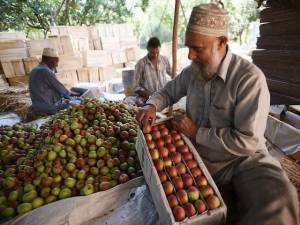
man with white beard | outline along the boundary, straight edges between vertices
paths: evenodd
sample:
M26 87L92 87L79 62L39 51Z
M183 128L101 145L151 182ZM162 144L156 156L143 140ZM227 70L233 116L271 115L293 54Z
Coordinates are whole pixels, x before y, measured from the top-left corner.
M214 4L203 4L194 7L187 27L185 44L189 49L188 57L193 63L186 68L173 80L167 83L163 89L153 94L144 107L138 112L137 119L141 125L146 126L155 122L155 113L175 103L183 97L187 97L186 105L187 115L178 117L173 120L173 125L192 140L196 148L221 191L228 206L228 217L227 224L234 225L298 225L298 207L296 190L283 171L278 161L270 156L266 147L264 135L270 104L270 97L265 77L261 70L251 63L236 55L232 54L227 44L228 12Z

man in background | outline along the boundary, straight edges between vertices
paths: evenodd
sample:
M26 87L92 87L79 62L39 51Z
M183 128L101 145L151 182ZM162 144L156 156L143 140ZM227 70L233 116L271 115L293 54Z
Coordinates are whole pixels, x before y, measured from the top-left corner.
M42 55L42 59L41 63L32 70L29 75L29 90L32 103L33 110L37 112L44 113L52 115L63 109L67 108L70 104L70 98L71 94L79 95L84 93L78 93L78 89L76 92L72 91L71 92L56 78L55 71L59 61L59 56L57 50L52 48L44 48ZM80 90L79 88L79 92L83 92L86 90Z
M167 81L166 78L166 74L171 75L171 70L169 60L164 56L160 55L160 51L161 43L157 37L153 37L148 40L147 47L148 54L137 62L135 69L133 83L134 92L138 96L136 102L138 106L144 105L144 104L149 97L151 95L155 92L163 88Z

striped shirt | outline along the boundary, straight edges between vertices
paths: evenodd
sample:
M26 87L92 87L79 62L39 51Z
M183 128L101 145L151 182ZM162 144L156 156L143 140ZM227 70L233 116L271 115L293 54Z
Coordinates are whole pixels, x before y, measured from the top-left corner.
M148 55L145 56L136 63L133 82L133 88L135 92L138 91L146 91L152 94L153 93L163 88L167 81L166 78L166 73L171 74L171 70L169 61L166 56L159 55L158 58L157 64L157 68L154 66L148 57Z

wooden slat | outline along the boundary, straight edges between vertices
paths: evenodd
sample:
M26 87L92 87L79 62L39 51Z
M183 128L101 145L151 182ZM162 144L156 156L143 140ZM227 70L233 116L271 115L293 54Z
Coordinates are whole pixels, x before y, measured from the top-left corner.
M80 53L75 53L77 54L68 54L60 55L59 60L59 62L57 70L59 71L68 70L75 70L82 67L82 58Z
M20 76L16 77L8 78L8 82L10 86L27 86L27 85L29 81L29 76Z
M24 58L23 61L26 74L29 74L33 68L34 68L39 64L40 60L38 57L31 57L27 58Z
M89 82L88 69L86 68L80 68L78 69L77 70L77 74L79 83L80 82Z
M25 33L21 32L0 32L0 40L25 40L26 38L26 37Z
M260 25L260 36L265 36L280 35L284 35L288 34L290 35L294 34L296 35L300 33L300 18L291 21L287 21L270 23L264 23Z
M24 40L0 40L0 50L12 49L17 48L24 48L26 47L25 42Z
M10 49L0 50L0 60L3 59L17 59L24 58L28 57L28 53L26 48L13 48L15 49Z
M267 79L268 86L270 90L270 91L296 98L299 98L300 100L300 85L296 85L296 84L279 81L275 80Z
M88 72L89 82L99 82L100 80L99 72L97 67L93 67L95 68L88 68Z
M107 51L99 50L88 50L90 51L85 51L82 53L83 57L83 66L86 67L96 67L112 65L112 60L111 56Z
M32 40L26 41L26 43L28 51L30 57L35 56L41 56L44 48L46 48L53 47L50 42L49 39L42 39L40 40Z
M257 47L258 49L281 50L295 50L300 51L300 35L284 35L280 36L272 36L258 37L257 40Z
M263 9L260 13L260 21L264 23L265 22L279 22L292 20L299 19L300 17L300 12L299 10L284 8L269 8L271 7Z
M280 93L274 92L270 92L271 96L271 105L279 105L283 104L288 105L296 104L300 104L300 98L296 98L288 96L289 95L284 95Z

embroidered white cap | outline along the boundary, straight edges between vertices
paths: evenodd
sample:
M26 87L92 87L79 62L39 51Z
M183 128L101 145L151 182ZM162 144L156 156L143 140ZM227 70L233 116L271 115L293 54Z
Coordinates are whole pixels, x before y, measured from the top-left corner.
M45 56L49 57L53 57L57 58L59 57L58 52L56 49L52 48L44 48L43 51L42 55Z
M201 4L194 7L191 14L187 28L187 32L192 32L215 37L226 36L227 38L228 34L228 13L225 9L221 8L217 5L212 3L208 4Z

